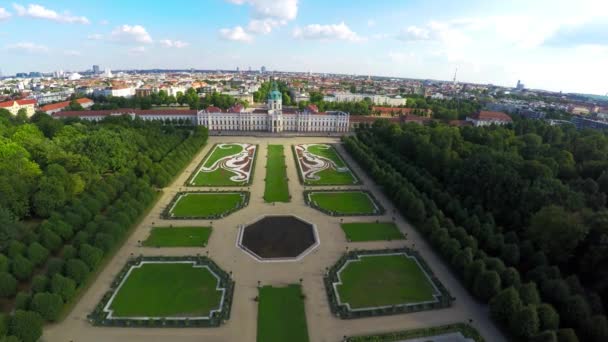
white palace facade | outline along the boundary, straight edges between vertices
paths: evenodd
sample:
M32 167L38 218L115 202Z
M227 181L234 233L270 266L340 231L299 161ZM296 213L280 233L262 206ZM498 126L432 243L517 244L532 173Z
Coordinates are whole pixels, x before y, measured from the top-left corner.
M211 131L261 131L278 133L283 132L349 132L349 113L337 111L319 113L315 105L309 105L305 110L301 111L290 109L282 109L282 96L274 83L273 88L268 97L267 108L263 108L251 110L245 110L242 106L236 105L224 112L220 109L213 106L201 111L169 110L142 110L130 109L110 110L57 112L52 115L57 118L70 117L79 117L87 120L98 121L108 116L117 115L129 115L133 117L139 117L144 120L160 120L164 122L180 122L186 124L193 124L205 126Z

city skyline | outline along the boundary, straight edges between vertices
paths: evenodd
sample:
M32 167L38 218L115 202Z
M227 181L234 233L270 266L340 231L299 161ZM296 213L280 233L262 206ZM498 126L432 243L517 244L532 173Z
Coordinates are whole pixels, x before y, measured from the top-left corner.
M257 71L263 64L270 70L388 76L424 79L450 80L457 67L459 81L484 84L488 83L513 87L520 78L529 88L569 92L606 94L608 73L604 65L608 59L608 28L605 22L608 5L596 0L582 0L573 5L571 1L538 1L532 4L516 1L506 4L488 4L478 0L455 4L444 1L429 3L417 1L388 1L357 3L356 7L345 1L322 2L314 0L214 0L203 3L183 2L178 9L149 3L143 8L135 2L106 1L103 5L69 1L0 2L0 68L5 75L31 71L86 70L94 64L113 69L205 69L246 70L250 66Z

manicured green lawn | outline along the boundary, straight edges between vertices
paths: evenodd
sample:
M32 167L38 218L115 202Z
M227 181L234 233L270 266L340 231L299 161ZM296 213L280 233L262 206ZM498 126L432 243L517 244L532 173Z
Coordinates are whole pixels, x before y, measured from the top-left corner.
M216 161L222 158L240 153L243 149L242 146L234 144L234 145L228 144L220 148L220 145L215 145L213 152L208 156L203 165L203 166L207 167L211 167Z
M245 181L241 182L236 182L230 179L235 174L224 169L220 168L216 170L211 172L199 172L192 181L192 185L197 186L233 186L244 185L248 182Z
M243 202L243 195L240 193L188 193L181 196L171 211L172 217L208 217L222 214L232 210Z
M320 156L327 158L333 161L338 167L342 167L347 166L339 155L337 151L331 145L321 144L316 144L308 147L308 152Z
M268 145L268 153L265 184L264 200L267 202L290 202L286 170L284 151L283 145Z
M342 303L349 303L352 309L420 302L433 300L434 289L428 279L415 261L402 255L384 255L380 256L364 256L358 261L352 262L340 273L341 285L336 286Z
M303 299L300 285L290 285L286 287L280 287L265 286L259 289L257 342L305 342L309 341L306 318Z
M337 192L329 192L314 192L309 195L312 202L316 203L320 208L340 214L354 215L359 214L372 214L376 213L376 209L374 203L367 193L359 191Z
M404 239L403 235L395 224L391 222L382 222L378 223L372 222L359 222L355 223L343 223L341 226L348 240L353 242L387 240L397 240Z
M114 317L139 317L143 316L158 317L209 316L210 310L218 308L221 298L221 291L216 290L218 280L205 268L196 268L190 263L154 263L150 264L144 264L139 268L133 269L123 285L119 290L110 307L114 312Z
M346 172L339 172L333 169L324 169L316 174L321 178L318 180L307 180L304 182L308 185L346 185L357 184L358 182L354 175L350 171Z
M154 227L151 232L150 236L142 243L144 246L157 247L201 247L207 244L210 235L212 231L210 227Z

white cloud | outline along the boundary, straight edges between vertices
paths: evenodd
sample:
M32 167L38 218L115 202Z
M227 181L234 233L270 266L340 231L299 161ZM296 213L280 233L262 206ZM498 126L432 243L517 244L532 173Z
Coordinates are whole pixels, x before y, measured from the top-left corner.
M89 20L83 16L72 16L69 12L65 12L61 14L53 10L49 9L37 4L29 4L27 7L14 3L13 6L18 16L25 17L50 20L58 22L66 23L70 23L89 24Z
M227 40L245 42L253 42L253 36L248 33L240 26L237 26L233 28L226 28L220 29L219 34L222 39Z
M30 42L19 42L19 43L8 45L5 47L9 50L24 52L29 53L44 53L49 51L48 47Z
M108 25L109 23L109 21L104 19L105 20L100 20L99 24L100 23L102 25Z
M129 54L134 55L138 55L144 53L146 50L144 46L138 46L133 48L132 47L129 51Z
M376 25L376 21L372 19L369 19L367 22L367 26L370 27L375 27Z
M405 41L422 41L431 40L431 33L429 29L421 27L415 26L410 26L401 30L397 36L397 39Z
M0 21L5 20L11 17L12 15L12 14L8 12L5 8L0 7Z
M343 22L343 23L326 25L314 24L308 25L302 28L296 28L293 32L293 36L296 38L314 40L335 40L360 41L364 39L354 32Z
M173 41L168 39L164 39L159 41L159 42L163 47L172 48L170 47L177 48L183 48L188 46L191 45L187 42L182 41L178 40Z
M104 38L102 34L92 34L87 36L87 39L92 40L103 40L103 38Z
M259 34L267 34L271 32L273 28L286 24L283 20L283 22L272 19L268 19L260 20L255 19L250 21L247 27L247 31L252 33Z
M151 37L143 26L139 25L122 25L117 27L111 32L110 36L110 40L119 42L130 43L143 43L148 44L153 42Z
M410 62L415 58L415 54L412 52L401 52L389 51L387 55L392 62L397 63L403 63Z
M64 50L64 55L69 56L82 56L82 53L80 51L74 50L66 50L65 52Z
M238 26L231 29L224 29L220 30L220 35L227 40L226 36L236 36L241 39L232 39L230 40L252 41L255 34L269 34L274 28L285 25L290 21L296 18L298 10L298 0L225 0L231 3L239 5L248 4L251 8L252 13L251 16L252 18L246 27Z
M298 0L227 0L228 2L239 5L247 4L252 7L253 16L258 19L273 18L283 20L292 20L296 18L298 10Z

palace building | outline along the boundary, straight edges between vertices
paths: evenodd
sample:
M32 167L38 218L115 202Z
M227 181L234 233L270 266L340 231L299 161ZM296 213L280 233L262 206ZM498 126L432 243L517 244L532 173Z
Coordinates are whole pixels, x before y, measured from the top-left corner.
M147 120L160 120L165 122L178 121L191 123L208 127L209 131L246 131L287 132L349 132L349 114L339 111L319 112L315 105L310 105L302 111L290 108L284 109L282 105L282 94L278 89L276 83L273 83L272 90L268 96L266 108L259 108L251 110L247 110L240 105L235 105L224 112L219 108L212 106L200 111L190 110L144 110L130 109L87 111L67 111L54 113L53 116L58 118L67 117L79 117L87 120L98 121L108 116L117 115L129 115Z

